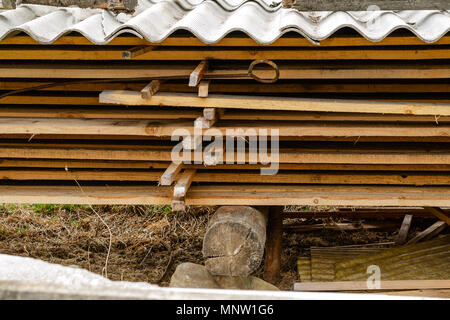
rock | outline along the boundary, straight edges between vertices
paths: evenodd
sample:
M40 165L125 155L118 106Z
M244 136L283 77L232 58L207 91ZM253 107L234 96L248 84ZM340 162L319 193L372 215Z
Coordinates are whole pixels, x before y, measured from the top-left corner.
M193 288L211 288L253 290L279 290L278 288L263 280L253 276L234 277L226 276L214 276L209 273L205 266L192 263L183 263L178 266L172 276L170 283L170 287Z
M170 287L193 288L220 288L213 277L206 269L204 266L192 263L183 263L178 265L174 273L171 278L170 283Z

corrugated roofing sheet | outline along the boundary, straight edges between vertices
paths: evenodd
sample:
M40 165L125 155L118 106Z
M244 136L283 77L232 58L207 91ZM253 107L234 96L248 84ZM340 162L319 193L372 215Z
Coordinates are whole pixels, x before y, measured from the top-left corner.
M322 41L341 28L348 27L352 28L371 41L380 41L397 29L408 29L423 41L431 43L437 41L450 30L450 11L423 10L413 11L315 12L300 12L294 9L281 8L280 4L267 0L248 1L244 0L140 0L137 9L133 14L115 13L100 9L61 8L38 5L20 5L16 10L0 11L0 39L21 31L27 33L40 43L50 43L69 32L79 32L95 44L105 44L118 35L124 33L131 33L155 43L160 42L177 30L187 30L206 43L214 43L234 31L241 31L261 44L270 44L287 32L293 31L314 41Z

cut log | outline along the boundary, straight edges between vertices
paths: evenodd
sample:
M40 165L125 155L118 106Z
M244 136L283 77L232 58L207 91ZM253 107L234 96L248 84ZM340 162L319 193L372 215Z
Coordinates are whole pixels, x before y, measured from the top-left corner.
M267 213L255 209L247 206L223 206L218 209L209 222L203 243L203 254L206 260L205 265L208 271L213 275L234 276L248 276L258 268L262 262L266 239L266 235Z

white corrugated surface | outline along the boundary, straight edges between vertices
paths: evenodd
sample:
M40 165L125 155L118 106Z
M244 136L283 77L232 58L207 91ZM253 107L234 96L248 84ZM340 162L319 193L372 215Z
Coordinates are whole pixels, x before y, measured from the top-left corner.
M120 13L116 14L100 9L60 8L37 5L22 5L14 10L0 12L0 40L21 30L42 43L51 43L63 35L73 31L79 32L95 44L105 44L121 33L131 33L153 42L160 42L177 30L186 30L192 33L205 43L215 43L232 31L242 31L261 44L269 44L290 30L316 41L321 41L343 27L351 27L371 41L380 41L396 29L406 28L426 42L434 42L450 31L450 11L404 11L328 12L299 12L294 9L284 9L278 4L268 0L249 1L243 0L164 0L139 0L139 5L133 14Z

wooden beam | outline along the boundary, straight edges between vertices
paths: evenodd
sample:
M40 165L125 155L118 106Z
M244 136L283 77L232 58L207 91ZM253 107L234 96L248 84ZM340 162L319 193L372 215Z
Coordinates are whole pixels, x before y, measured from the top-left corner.
M293 287L293 291L352 291L381 290L416 290L439 289L450 289L450 280L384 280L380 282L380 288L368 288L366 281L345 281L323 282L309 282L295 283Z
M282 236L283 232L282 227L283 216L282 215L283 211L283 207L269 207L268 223L267 230L267 235L265 255L264 263L264 280L274 284L279 282L281 278L280 270L281 264L282 240Z
M428 208L424 208L429 211L438 218L443 221L448 225L450 225L450 216L447 215L446 212L439 208L435 207L426 207Z
M96 61L119 61L125 59L139 61L177 61L181 60L196 61L209 59L218 60L262 60L266 59L277 60L298 60L321 61L327 60L331 61L338 60L369 60L373 61L390 60L414 60L418 61L427 60L445 60L449 55L450 49L443 47L428 47L410 48L406 47L398 48L334 48L322 48L318 50L311 50L311 48L261 48L243 49L208 47L196 49L188 48L176 48L157 46L149 45L147 46L139 46L124 50L120 48L97 46L80 48L76 47L34 47L12 48L5 46L0 46L0 55L3 60L56 60L62 61L73 60ZM206 72L206 69L197 69L201 71Z
M196 169L185 169L178 180L177 181L176 185L174 186L173 197L176 199L184 199L196 173Z
M404 178L405 174L401 173L391 174L382 172L378 174L374 173L364 174L349 172L326 172L322 173L318 172L306 173L286 173L282 171L273 176L261 175L259 171L252 173L242 170L238 174L233 170L226 170L229 172L212 172L197 169L208 169L203 164L203 168L195 167L198 171L192 181L199 182L232 183L298 184L314 184L329 185L336 184L359 185L418 185L416 186L446 185L450 185L450 177L445 174L409 174L407 178ZM160 181L160 185L171 185L182 166L172 163L167 169L161 177L161 172L150 172L138 170L85 170L81 171L73 170L80 177L76 180L88 180L147 181ZM60 169L56 170L34 169L6 169L4 168L0 170L0 179L13 180L71 180L72 174L67 174ZM192 168L191 164L184 167Z
M209 87L210 81L206 80L201 80L198 86L198 96L203 98L208 97Z
M399 124L393 123L389 124L365 123L343 123L312 122L308 123L302 122L269 122L249 121L241 122L231 121L227 122L223 121L217 123L213 120L208 120L203 117L197 118L193 123L185 120L173 121L169 120L95 119L53 119L22 117L16 117L12 118L0 118L0 131L3 135L10 134L39 134L44 135L48 134L79 135L125 135L164 137L171 137L174 131L178 129L182 129L194 136L196 128L209 128L213 125L225 137L235 135L240 129L246 137L259 135L262 130L267 130L268 136L276 129L278 137L287 137L291 139L295 137L406 137L423 138L427 137L441 138L450 135L450 124L437 125L433 124ZM212 132L204 131L203 136L209 136Z
M393 228L397 227L398 223L394 222L389 222L383 221L381 222L355 223L343 223L325 224L303 225L298 225L294 224L290 225L284 225L283 228L284 231L293 232L307 232L328 230L343 231L367 230L380 229L386 229Z
M352 186L323 186L249 185L227 185L191 186L188 195L185 199L186 205L274 205L278 206L291 205L303 205L314 206L319 205L342 206L408 206L412 207L423 206L429 206L450 207L450 189L446 187L394 187L376 186L372 187ZM84 204L109 205L113 204L146 205L171 204L173 196L172 187L162 186L133 186L129 185L117 186L83 186L84 193L81 192L78 186L52 186L47 183L45 185L23 186L15 186L3 184L0 193L0 203Z
M204 60L199 63L199 64L191 73L189 79L189 86L192 87L196 87L199 83L203 77L203 75L207 72L209 63L208 62L207 60Z
M172 157L171 153L172 147L168 146L143 146L139 147L110 145L103 146L93 145L64 145L58 146L46 144L33 144L15 145L0 143L0 157L5 158L28 158L53 159L121 160L172 161ZM331 164L365 164L369 165L382 164L407 164L414 165L425 164L427 165L436 164L448 165L450 162L450 153L445 153L415 152L409 153L401 152L374 152L362 150L355 150L350 152L346 150L333 150L329 151L323 150L297 149L280 149L279 158L278 163ZM183 160L192 161L191 154L184 154ZM250 161L248 152L243 159L247 163ZM237 156L235 155L235 163L237 163ZM226 152L223 157L226 159Z
M152 46L137 46L130 49L123 51L122 50L121 57L123 59L135 59L135 58L143 55L148 52L153 50L155 48ZM101 53L100 56L99 58L101 58Z
M438 234L443 230L444 230L447 225L446 222L442 221L437 221L437 222L418 234L413 238L408 241L407 244L414 244L422 240L423 239L429 239L434 236Z
M183 165L182 163L176 163L172 162L167 168L164 172L160 179L160 185L164 186L168 186L172 185L173 182L177 175L180 171L182 169Z
M45 79L54 78L77 79L116 79L119 73L123 79L134 78L150 78L177 77L188 78L195 66L187 64L168 64L144 62L140 64L128 65L120 65L104 62L100 66L84 62L70 62L56 63L29 62L20 64L0 63L0 78L14 78ZM280 62L278 66L280 71L280 79L366 79L445 79L450 78L450 66L446 64L422 64L406 63L398 64L378 63L374 64L360 63L345 64L341 63L326 64L284 63ZM233 75L233 80L248 79L247 72L247 66L240 64L233 68L219 66L208 71L204 78L212 75L216 79L226 79ZM273 78L273 70L257 70L258 76L262 78ZM246 74L241 77L236 77L235 74Z
M270 110L309 111L342 112L374 113L391 114L396 114L450 116L450 104L428 103L411 103L389 102L360 101L356 100L335 100L273 97L244 96L232 95L211 95L207 98L200 98L192 94L158 93L150 100L143 99L138 92L130 91L111 91L107 90L102 92L99 98L101 103L111 104L164 106L183 107L189 107L245 109Z
M153 95L159 91L161 82L158 80L153 80L141 90L141 97L144 99L150 99Z
M410 228L413 215L410 214L406 214L404 217L403 221L398 234L396 241L395 241L397 245L401 245L405 243L407 238L408 233Z

